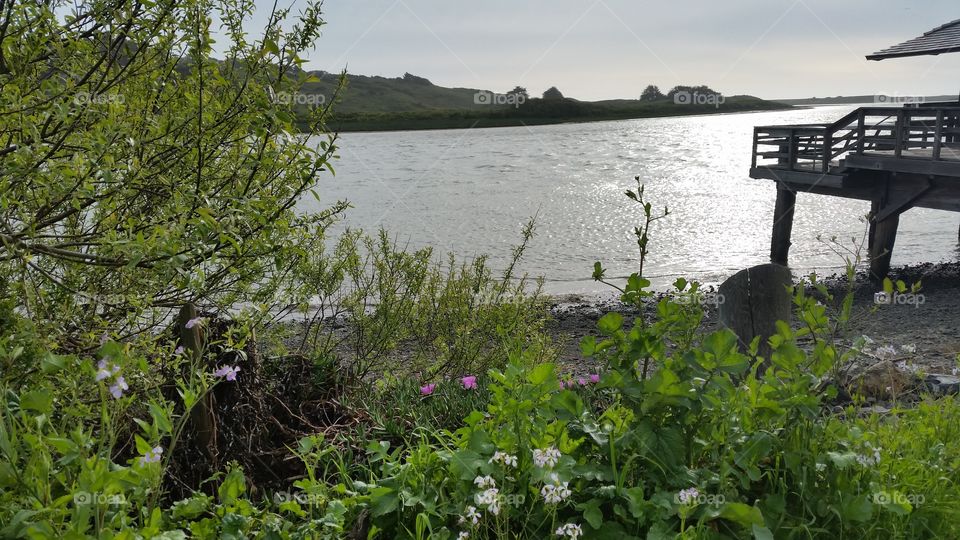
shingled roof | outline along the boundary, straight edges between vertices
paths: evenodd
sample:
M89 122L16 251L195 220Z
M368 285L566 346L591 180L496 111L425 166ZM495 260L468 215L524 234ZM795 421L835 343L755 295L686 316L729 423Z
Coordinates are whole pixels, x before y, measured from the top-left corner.
M927 55L935 55L953 52L960 52L960 18L931 30L918 37L880 51L866 57L869 60L880 60L891 58Z

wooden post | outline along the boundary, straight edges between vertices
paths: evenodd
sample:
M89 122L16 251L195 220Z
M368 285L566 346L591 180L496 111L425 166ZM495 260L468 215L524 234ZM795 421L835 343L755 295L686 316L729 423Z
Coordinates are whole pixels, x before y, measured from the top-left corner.
M881 205L881 201L878 199L874 199L871 203L871 209L868 218L869 222L868 239L868 254L872 252L874 244L874 239L876 232L876 219L880 211Z
M217 437L214 398L213 393L209 392L190 410L191 423L196 431L199 446L205 450L213 465L217 467ZM191 359L188 369L194 370L203 362L204 340L200 325L194 325L191 329L186 328L188 321L196 319L198 315L196 308L193 304L187 303L181 309L177 318L177 327L179 331L180 342Z
M871 277L877 280L881 280L886 277L889 271L891 257L895 242L899 223L899 214L894 214L881 221L877 221L871 225L872 230L870 250L871 268Z
M759 336L761 340L758 355L769 361L771 350L768 341L769 337L777 333L776 321L790 322L792 311L792 299L786 288L792 284L792 274L786 267L775 264L765 264L742 270L722 283L718 289L720 301L718 307L720 322L738 336L740 349L745 352L754 338Z
M788 254L791 243L791 239L796 193L782 185L778 185L771 244L771 262L787 267Z

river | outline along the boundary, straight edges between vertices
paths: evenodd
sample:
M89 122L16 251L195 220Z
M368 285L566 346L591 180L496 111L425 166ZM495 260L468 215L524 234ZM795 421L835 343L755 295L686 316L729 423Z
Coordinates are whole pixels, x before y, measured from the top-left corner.
M752 131L755 125L832 122L856 107L849 105L782 111L487 129L361 133L342 134L335 176L325 175L317 187L320 202L310 197L301 202L300 211L313 211L344 198L355 206L347 213L343 226L373 230L383 226L400 242L414 248L431 245L437 253L452 252L464 258L487 253L494 269L503 268L526 220L537 214L537 228L521 267L532 276L544 276L547 293L592 293L607 290L590 278L594 262L602 260L610 276L623 277L637 270L638 257L632 229L639 219L638 208L622 194L640 177L655 208L669 207L670 215L651 228L650 253L645 271L657 287L664 288L679 275L713 284L745 267L768 262L775 189L772 181L749 179ZM798 198L789 263L796 272L833 273L843 268L843 259L831 249L827 239L834 237L848 249L863 239L869 203L803 193ZM914 208L902 216L892 264L957 260L958 213Z

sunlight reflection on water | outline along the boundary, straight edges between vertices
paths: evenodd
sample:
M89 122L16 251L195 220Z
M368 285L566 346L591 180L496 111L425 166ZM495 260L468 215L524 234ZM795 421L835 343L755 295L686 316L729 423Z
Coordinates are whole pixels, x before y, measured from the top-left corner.
M646 197L657 207L669 206L671 214L653 228L647 273L660 288L680 275L714 283L747 266L768 262L770 235L775 194L773 182L748 178L752 130L755 125L831 122L851 110L854 106L834 106L792 111L490 129L343 134L335 176L324 176L317 188L321 204L310 197L301 202L301 211L314 211L341 198L354 204L343 225L371 230L383 226L402 243L413 247L432 246L439 252L453 252L463 256L490 254L492 266L502 268L527 219L539 213L536 233L521 268L534 276L545 276L548 293L593 292L607 290L589 279L594 261L603 261L611 276L624 276L636 270L636 248L631 232L639 214L622 194L639 174L646 187ZM825 267L830 274L844 262L816 238L836 236L850 246L852 237L862 238L866 226L858 219L869 211L869 203L801 193L795 217L790 261L796 272ZM892 264L957 260L957 213L914 208L903 216Z

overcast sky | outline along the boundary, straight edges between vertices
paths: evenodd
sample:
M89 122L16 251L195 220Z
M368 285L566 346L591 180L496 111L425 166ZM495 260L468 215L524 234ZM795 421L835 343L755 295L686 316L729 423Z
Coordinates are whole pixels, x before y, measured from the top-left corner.
M954 94L960 91L960 54L870 62L864 55L913 37L960 16L959 0L729 0L725 1L569 0L327 0L324 8L327 24L307 67L314 69L396 77L408 72L428 78L435 84L506 91L520 84L536 95L555 84L566 96L589 100L637 97L646 84L657 84L664 91L677 84L706 84L727 95L750 94L765 98L779 98L866 94ZM258 0L258 20L273 1Z

